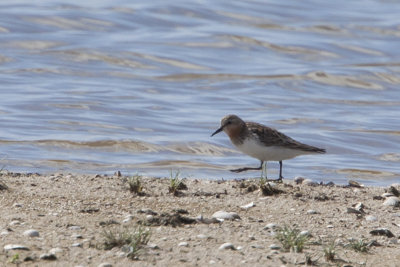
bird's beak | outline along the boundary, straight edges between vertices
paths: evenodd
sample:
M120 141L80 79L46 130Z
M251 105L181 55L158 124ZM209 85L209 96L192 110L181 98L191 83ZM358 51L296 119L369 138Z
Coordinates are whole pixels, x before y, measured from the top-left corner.
M222 126L214 132L211 136L211 137L217 134L223 130L223 127Z

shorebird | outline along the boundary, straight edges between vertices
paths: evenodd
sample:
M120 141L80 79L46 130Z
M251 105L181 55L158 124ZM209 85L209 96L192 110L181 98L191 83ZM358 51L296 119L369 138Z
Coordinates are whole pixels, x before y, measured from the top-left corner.
M326 152L327 150L301 143L274 129L258 123L244 121L236 115L228 115L221 119L221 126L210 136L214 136L223 130L228 135L232 143L242 152L261 161L261 165L258 167L247 167L230 170L233 172L237 172L237 173L250 170L262 170L262 177L265 169L265 177L267 180L267 173L265 164L269 161L278 161L280 166L279 177L276 181L282 181L282 161L288 159L307 154L321 154Z

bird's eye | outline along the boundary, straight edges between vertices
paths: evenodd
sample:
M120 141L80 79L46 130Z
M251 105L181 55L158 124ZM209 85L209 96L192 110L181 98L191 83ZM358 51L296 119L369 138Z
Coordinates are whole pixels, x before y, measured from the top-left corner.
M228 125L232 123L231 121L227 121L226 125L227 124Z

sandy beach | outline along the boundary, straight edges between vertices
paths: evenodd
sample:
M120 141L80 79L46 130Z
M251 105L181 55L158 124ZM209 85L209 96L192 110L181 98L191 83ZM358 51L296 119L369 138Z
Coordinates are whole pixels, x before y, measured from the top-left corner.
M187 188L170 193L170 177L162 178L140 177L142 189L139 194L131 191L129 184L131 177L121 176L58 174L45 175L9 173L3 172L0 177L0 237L1 243L0 266L252 266L400 266L400 209L396 200L400 186L388 187L365 187L357 183L345 186L332 184L324 185L305 182L296 183L292 180L286 180L281 184L266 185L262 192L259 179L224 181L220 180L182 179ZM106 248L107 233L132 233L139 229L148 234L148 239L133 256L128 244ZM304 249L299 253L293 247L288 249L278 238L285 230L307 237L303 241Z

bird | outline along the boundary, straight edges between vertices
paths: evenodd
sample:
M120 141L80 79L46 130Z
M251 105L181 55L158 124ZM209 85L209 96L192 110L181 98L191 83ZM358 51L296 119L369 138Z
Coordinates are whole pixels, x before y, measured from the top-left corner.
M326 153L325 149L320 148L302 143L295 140L273 128L271 128L260 123L244 121L239 117L235 115L227 115L221 119L221 125L211 136L211 137L223 131L228 135L231 141L236 148L242 152L261 161L261 165L258 167L246 167L230 170L237 173L250 170L262 170L262 178L265 170L265 178L268 179L265 164L269 161L278 161L280 166L278 182L282 182L283 178L282 174L283 160L291 159L300 155L313 154L321 154Z

